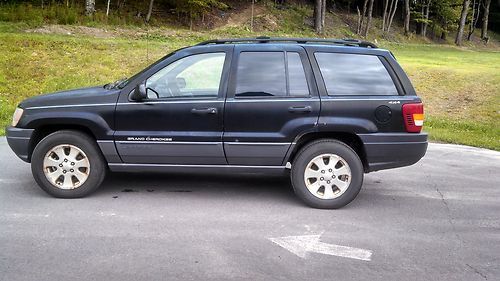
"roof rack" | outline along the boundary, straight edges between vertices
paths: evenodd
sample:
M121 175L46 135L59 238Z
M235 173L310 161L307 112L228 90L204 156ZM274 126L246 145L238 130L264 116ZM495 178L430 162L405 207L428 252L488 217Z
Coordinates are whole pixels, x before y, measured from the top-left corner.
M259 43L282 42L289 42L302 44L311 43L322 43L339 45L360 47L369 48L379 48L371 42L348 38L342 39L332 39L310 38L288 38L274 37L270 37L260 36L262 37L249 38L227 39L217 39L205 41L196 45L222 44L241 43Z

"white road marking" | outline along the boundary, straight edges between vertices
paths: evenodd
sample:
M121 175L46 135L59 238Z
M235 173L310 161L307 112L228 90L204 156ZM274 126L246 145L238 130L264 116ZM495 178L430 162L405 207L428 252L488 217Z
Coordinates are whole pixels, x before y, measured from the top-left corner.
M2 217L9 218L20 219L33 218L46 218L50 217L50 214L39 214L21 213L5 213L0 216L1 219Z
M319 241L322 234L318 235L312 235L292 236L273 238L268 238L274 243L282 247L296 255L302 258L307 258L308 253L316 253L356 259L358 260L371 261L372 251L364 249L325 243Z
M18 183L22 183L31 181L31 179L0 179L0 183L14 184Z

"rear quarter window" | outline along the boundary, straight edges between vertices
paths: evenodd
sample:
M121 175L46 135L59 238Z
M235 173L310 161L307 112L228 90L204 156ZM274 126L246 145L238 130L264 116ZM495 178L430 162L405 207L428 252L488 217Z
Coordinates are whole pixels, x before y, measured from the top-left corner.
M398 95L397 89L390 75L378 56L374 55L334 53L328 53L316 52L315 58L319 66L321 74L325 84L328 95L339 96L374 95Z

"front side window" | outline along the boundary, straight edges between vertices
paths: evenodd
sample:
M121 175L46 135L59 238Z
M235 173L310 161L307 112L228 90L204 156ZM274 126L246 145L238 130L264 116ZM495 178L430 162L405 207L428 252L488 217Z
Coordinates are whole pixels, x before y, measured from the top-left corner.
M380 60L378 56L370 55L353 54L331 53L315 53L315 57L320 69L327 91L328 95L346 95L350 96L355 95L398 95L398 92L390 75L385 67Z
M225 53L207 53L188 56L178 60L170 64L154 74L146 81L146 85L148 97L152 99L159 98L179 98L202 97L214 98L218 96L219 89L225 58Z

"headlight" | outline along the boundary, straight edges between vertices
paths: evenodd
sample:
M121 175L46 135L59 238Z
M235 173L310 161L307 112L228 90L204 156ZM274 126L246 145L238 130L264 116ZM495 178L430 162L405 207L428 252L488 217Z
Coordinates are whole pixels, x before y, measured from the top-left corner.
M15 126L17 125L23 114L23 112L24 110L20 108L16 108L16 109L13 115L12 126L16 127Z

